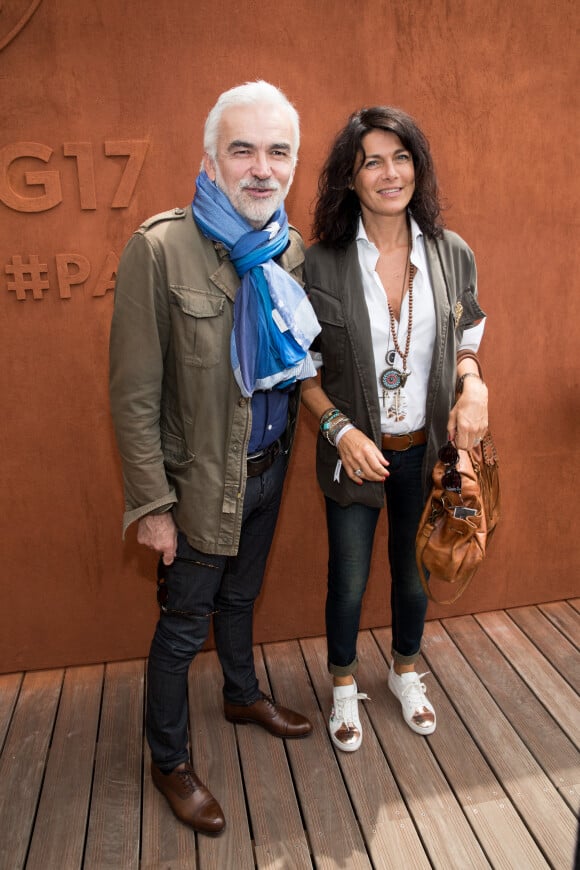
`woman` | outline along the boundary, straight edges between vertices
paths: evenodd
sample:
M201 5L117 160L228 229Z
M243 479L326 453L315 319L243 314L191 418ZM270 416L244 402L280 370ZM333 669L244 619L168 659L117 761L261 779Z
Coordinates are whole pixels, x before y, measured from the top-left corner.
M315 244L306 254L307 287L322 328L316 347L321 355L321 381L312 378L303 385L303 403L321 420L317 449L317 478L325 496L329 545L329 561L326 618L329 670L333 678L333 705L329 727L334 744L343 751L356 751L363 741L357 703L360 698L354 676L357 668L356 643L363 595L367 584L376 523L386 497L389 535L388 554L391 574L392 656L388 685L400 702L408 726L423 736L435 731L436 715L416 668L424 626L427 600L419 579L415 559L415 537L438 451L452 438L458 448L469 449L483 437L487 427L487 389L481 378L476 355L483 332L484 314L477 304L476 269L472 251L456 234L443 230L436 178L427 140L411 117L396 108L377 107L356 111L336 137L321 175L314 219Z

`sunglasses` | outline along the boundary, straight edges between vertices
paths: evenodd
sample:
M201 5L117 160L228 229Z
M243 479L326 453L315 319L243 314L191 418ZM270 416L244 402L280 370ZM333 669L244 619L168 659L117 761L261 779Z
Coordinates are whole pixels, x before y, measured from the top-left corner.
M456 467L459 460L459 456L458 451L453 442L449 441L440 449L438 455L439 460L447 467L442 477L442 484L445 490L458 493L461 493L461 475Z

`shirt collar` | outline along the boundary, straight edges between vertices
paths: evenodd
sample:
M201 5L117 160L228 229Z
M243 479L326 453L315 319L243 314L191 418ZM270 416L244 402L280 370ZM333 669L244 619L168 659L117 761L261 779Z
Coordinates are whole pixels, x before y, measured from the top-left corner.
M357 242L362 241L375 247L373 243L369 240L363 223L362 216L359 217L356 239ZM413 215L409 215L410 219L411 232L413 245L414 248L417 239L423 236L423 234L419 226L412 216Z

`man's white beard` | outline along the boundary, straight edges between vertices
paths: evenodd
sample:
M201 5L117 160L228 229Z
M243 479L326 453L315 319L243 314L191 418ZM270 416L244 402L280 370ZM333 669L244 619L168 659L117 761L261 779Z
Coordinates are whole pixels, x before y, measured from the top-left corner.
M248 182L239 182L233 190L228 190L221 176L218 166L216 164L216 184L228 198L238 213L254 226L262 228L283 202L289 187L290 182L283 188L279 182L271 179L265 182L258 179ZM272 190L272 195L265 200L256 200L244 191L246 187L259 187L263 185L267 189Z

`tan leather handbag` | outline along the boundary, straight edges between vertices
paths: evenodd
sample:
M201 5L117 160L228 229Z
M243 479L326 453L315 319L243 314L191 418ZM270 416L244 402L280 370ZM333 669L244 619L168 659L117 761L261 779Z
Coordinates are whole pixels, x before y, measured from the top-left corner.
M416 538L416 558L421 581L426 593L431 600L441 604L453 603L464 592L482 561L500 515L500 493L497 450L489 431L478 446L468 451L457 450L452 441L442 448L432 474L433 486L422 515ZM451 598L439 599L433 592L434 581L440 581L456 586Z

